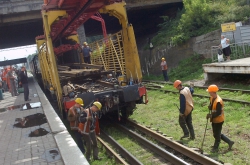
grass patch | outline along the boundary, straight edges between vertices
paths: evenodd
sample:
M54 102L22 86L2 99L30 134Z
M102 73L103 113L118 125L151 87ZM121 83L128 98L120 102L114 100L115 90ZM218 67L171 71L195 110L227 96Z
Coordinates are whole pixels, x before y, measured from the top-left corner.
M196 54L195 54L190 57L180 61L180 62L177 67L176 67L172 69L168 72L168 76L170 81L174 81L177 79L179 79L183 81L190 80L200 80L204 78L202 64L209 63L211 63L211 59L205 59L202 55ZM145 80L159 80L163 81L163 75L155 75L152 74L148 75L144 75L143 78Z
M250 111L250 107L237 103L225 102L225 115L226 119L223 127L222 132L233 140L235 141L232 151L226 152L228 147L226 143L222 141L219 148L219 152L214 154L210 152L210 146L213 146L214 140L212 133L212 128L210 122L208 125L208 129L206 135L204 146L203 148L205 152L209 153L211 157L217 158L221 161L239 165L244 165L249 163L250 157L249 151L250 143L250 135L249 131L250 127L249 123ZM174 103L179 104L178 94L170 93L164 94L158 91L148 91L149 101L148 105L138 105L136 110L130 118L137 121L138 123L158 129L169 136L173 137L175 140L179 140L183 134L181 129L178 123L178 117L179 113ZM184 140L183 142L190 147L200 148L203 136L206 123L206 115L208 111L207 105L209 104L209 100L204 98L194 97L194 103L195 107L192 115L193 119L193 124L196 136L196 138L194 141ZM221 95L220 91L218 94Z

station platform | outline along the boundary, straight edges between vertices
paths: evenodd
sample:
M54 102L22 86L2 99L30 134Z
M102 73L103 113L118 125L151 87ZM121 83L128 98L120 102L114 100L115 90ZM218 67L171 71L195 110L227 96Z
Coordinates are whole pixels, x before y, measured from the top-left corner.
M9 92L4 92L3 94L4 100L0 100L0 164L3 165L89 165L89 164L71 136L39 86L37 82L31 77L29 77L29 96L32 101L24 101L24 94L21 93L13 98Z
M249 58L245 58L228 61L213 63L207 64L203 64L203 68L205 81L209 81L214 79L222 75L223 74L250 74L250 58L248 57Z

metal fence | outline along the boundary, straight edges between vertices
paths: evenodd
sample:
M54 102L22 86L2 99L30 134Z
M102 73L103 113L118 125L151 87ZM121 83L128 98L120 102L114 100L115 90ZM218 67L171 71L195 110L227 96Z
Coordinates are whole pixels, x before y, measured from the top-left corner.
M250 57L250 42L239 42L241 43L236 43L230 44L231 51L232 53L231 52L230 59L233 60L243 58ZM211 54L212 62L218 62L218 51L219 47L217 46L212 46L211 49Z
M105 69L106 70L110 70L121 73L122 75L126 74L125 60L123 46L122 31L119 32L111 35L110 34L107 38L99 40L90 44L89 45L92 50L91 61L92 64L103 65Z

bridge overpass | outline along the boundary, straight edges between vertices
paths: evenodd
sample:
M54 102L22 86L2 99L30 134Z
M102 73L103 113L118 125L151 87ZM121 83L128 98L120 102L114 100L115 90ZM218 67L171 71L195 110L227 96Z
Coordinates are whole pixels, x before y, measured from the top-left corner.
M41 8L43 4L43 0L0 0L0 49L18 46L22 46L32 44L35 42L34 38L39 35L43 34L43 28L41 14ZM134 24L139 21L137 19L143 20L147 19L146 16L148 14L153 14L160 9L165 10L171 9L171 5L175 7L178 6L182 6L182 0L126 0L129 20L134 26L135 30L135 33L140 32L135 29L141 29ZM86 32L90 35L96 35L97 33L101 34L101 27L99 22L90 20L84 24ZM118 20L114 20L114 18L110 18L104 15L104 19L106 22L107 29L109 33L117 31L120 27ZM138 17L138 12L142 15L145 15L145 18ZM152 16L149 16L148 21L153 21ZM133 21L133 16L135 18ZM162 15L165 13L161 13Z

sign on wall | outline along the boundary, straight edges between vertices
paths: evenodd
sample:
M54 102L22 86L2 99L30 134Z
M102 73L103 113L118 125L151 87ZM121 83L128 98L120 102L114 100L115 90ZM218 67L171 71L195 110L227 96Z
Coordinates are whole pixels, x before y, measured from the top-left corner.
M233 22L229 23L221 24L221 26L222 32L226 32L235 31L236 30L236 26L235 22Z

